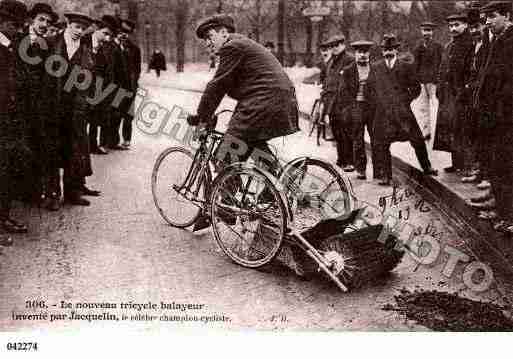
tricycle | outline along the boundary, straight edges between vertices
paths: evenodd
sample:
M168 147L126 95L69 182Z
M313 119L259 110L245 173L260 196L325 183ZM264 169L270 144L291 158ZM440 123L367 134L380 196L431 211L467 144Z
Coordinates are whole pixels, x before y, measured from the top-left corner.
M321 159L307 156L297 158L279 166L279 173L273 174L258 163L239 162L224 166L215 156L224 134L214 129L218 116L227 110L219 112L210 123L214 125L197 132L194 139L199 145L196 151L183 147L170 147L163 151L156 160L152 174L152 192L155 205L163 219L171 226L184 229L193 226L199 221L207 218L218 246L234 262L246 268L259 268L267 265L276 259L292 268L299 274L307 277L321 271L344 292L393 269L401 260L402 252L396 250L397 238L391 234L382 241L383 225L367 225L359 229L356 223L361 212L349 180L337 167Z

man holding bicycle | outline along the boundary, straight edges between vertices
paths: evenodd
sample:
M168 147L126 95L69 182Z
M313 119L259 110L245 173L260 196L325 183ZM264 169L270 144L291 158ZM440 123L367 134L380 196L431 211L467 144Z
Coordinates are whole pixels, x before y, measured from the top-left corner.
M208 84L199 104L196 115L190 115L187 122L191 125L205 124L211 126L216 124L209 123L222 99L227 95L238 101L226 133L217 153L217 158L227 164L240 161L246 161L256 149L261 158L263 153L272 154L266 142L274 138L289 135L298 131L298 107L293 84L274 55L256 42L240 34L235 33L234 21L229 15L217 14L202 20L196 30L196 36L206 41L206 45L219 56L219 66L213 78ZM276 168L276 164L266 160L272 173Z

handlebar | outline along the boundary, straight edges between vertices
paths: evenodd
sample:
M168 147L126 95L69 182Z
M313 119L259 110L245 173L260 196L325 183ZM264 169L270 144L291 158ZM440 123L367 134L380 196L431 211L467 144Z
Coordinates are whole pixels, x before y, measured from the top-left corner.
M212 116L210 120L205 122L200 119L200 123L196 126L196 130L193 139L201 141L205 140L209 135L213 135L222 136L225 134L214 129L217 125L219 115L226 113L233 113L233 111L229 109L223 109Z

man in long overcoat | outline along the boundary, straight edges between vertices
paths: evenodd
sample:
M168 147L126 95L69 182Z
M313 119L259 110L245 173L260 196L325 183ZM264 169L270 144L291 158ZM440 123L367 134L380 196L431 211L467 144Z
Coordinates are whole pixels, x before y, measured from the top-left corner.
M90 114L90 106L87 99L94 91L94 85L84 89L76 86L70 86L74 81L67 82L74 68L91 73L94 73L94 59L90 45L82 37L87 27L92 23L92 19L86 15L77 13L68 13L64 15L68 19L68 24L63 34L56 37L50 49L53 55L60 56L61 62L53 62L52 73L57 73L62 70L62 62L67 63L67 70L64 75L58 77L48 74L47 90L51 95L51 107L55 112L53 116L56 123L53 127L54 135L60 138L60 151L63 157L64 176L63 180L64 186L63 190L65 202L75 205L87 206L91 203L81 196L86 195L99 196L99 191L90 190L86 185L86 177L92 175L92 169L89 148L89 138L87 132L87 121ZM58 167L53 167L49 182L56 199L60 197L59 172Z
M370 50L374 43L367 41L357 41L350 44L355 51L355 62L343 69L340 88L338 93L339 99L336 105L341 107L336 111L342 114L342 123L351 125L352 130L351 137L353 145L354 161L357 172L357 178L362 179L366 179L366 173L367 159L364 138L365 128L367 128L370 138L374 168L374 177L378 176L377 168L378 168L374 145L373 125L376 107L375 82L374 66L370 62Z
M496 229L512 234L513 230L513 99L513 29L512 18L513 14L511 1L495 1L490 3L482 9L486 16L487 25L493 33L493 37L486 62L478 77L478 82L475 101L481 115L480 123L491 130L491 159L489 168L492 192L496 200L496 209L502 220L495 225Z
M436 176L437 172L431 167L425 142L418 124L410 106L411 102L420 94L421 89L413 65L397 59L399 44L394 35L385 35L381 45L383 52L384 59L375 65L376 115L374 121L374 137L376 152L377 153L381 180L378 184L387 186L391 184L392 176L392 169L390 147L393 142L409 141L415 151L418 160L425 174Z
M13 219L10 212L12 201L18 197L17 189L25 174L25 164L30 158L30 153L25 138L25 119L22 110L24 106L27 92L27 78L24 67L19 65L20 59L17 55L17 33L22 27L26 19L27 9L23 3L13 0L2 0L0 4L0 78L2 82L0 88L0 229L10 233L22 233L27 232L27 227ZM5 239L1 239L0 244L4 244Z
M441 151L451 152L453 166L443 169L447 172L463 171L465 167L465 160L464 151L468 145L468 127L469 123L466 109L470 100L467 95L466 86L469 81L470 72L474 49L472 38L468 30L468 18L466 13L461 13L448 16L447 19L452 40L446 46L440 68L437 95L439 102L439 108L433 149Z
M345 37L342 35L335 35L328 39L326 43L331 49L332 55L326 69L326 77L324 89L322 93L323 102L325 109L325 113L329 115L331 125L337 148L337 165L341 167L346 171L354 171L353 154L353 147L351 129L351 125L343 122L343 118L340 106L337 105L338 97L338 91L341 84L341 75L343 68L354 61L353 57L346 53Z

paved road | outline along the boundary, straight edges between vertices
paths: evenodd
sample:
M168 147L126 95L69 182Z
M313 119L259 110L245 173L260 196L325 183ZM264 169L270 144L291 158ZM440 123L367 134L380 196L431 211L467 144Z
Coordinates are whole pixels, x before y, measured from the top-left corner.
M93 200L90 207L66 207L57 214L19 207L16 211L17 215L30 221L30 235L16 237L14 246L3 250L0 260L0 330L41 327L62 328L85 326L189 327L281 329L394 330L426 330L395 313L381 310L382 306L393 301L393 296L402 288L429 288L447 291L458 291L471 298L495 300L499 295L495 288L479 296L464 288L459 274L449 279L441 275L443 259L430 266L420 266L407 256L390 277L376 284L345 294L323 279L304 281L287 269L281 268L265 271L245 269L230 262L219 250L209 232L196 235L167 226L155 210L151 194L150 180L153 163L160 152L173 143L169 138L147 136L136 130L133 150L126 152L113 152L107 156L94 156L94 176L88 180L90 187L101 189L104 196ZM119 321L90 322L84 317L79 320L12 320L12 314L29 313L25 301L43 299L49 307L41 312L71 314L72 309L61 309L61 301L72 304L77 314L109 312L118 316ZM441 234L441 242L464 250L462 241L453 232L435 209L431 208L428 213L412 212L412 222L424 227L431 222ZM292 156L311 150L332 159L335 150L328 145L318 148L301 133L283 141L276 141L276 147ZM391 190L381 188L372 181L359 181L353 178L354 190L360 199L377 205L379 196L391 194ZM162 88L158 93L158 98L189 106L197 101L197 96ZM132 308L120 310L120 302L157 303L157 310ZM77 309L76 303L117 303L117 309L94 308ZM136 317L122 319L122 312L131 316L138 314L153 314L156 319ZM181 315L183 323L164 321L172 315ZM185 308L177 304L193 304L197 306ZM161 311L161 301L170 305ZM188 321L195 315L200 321Z

